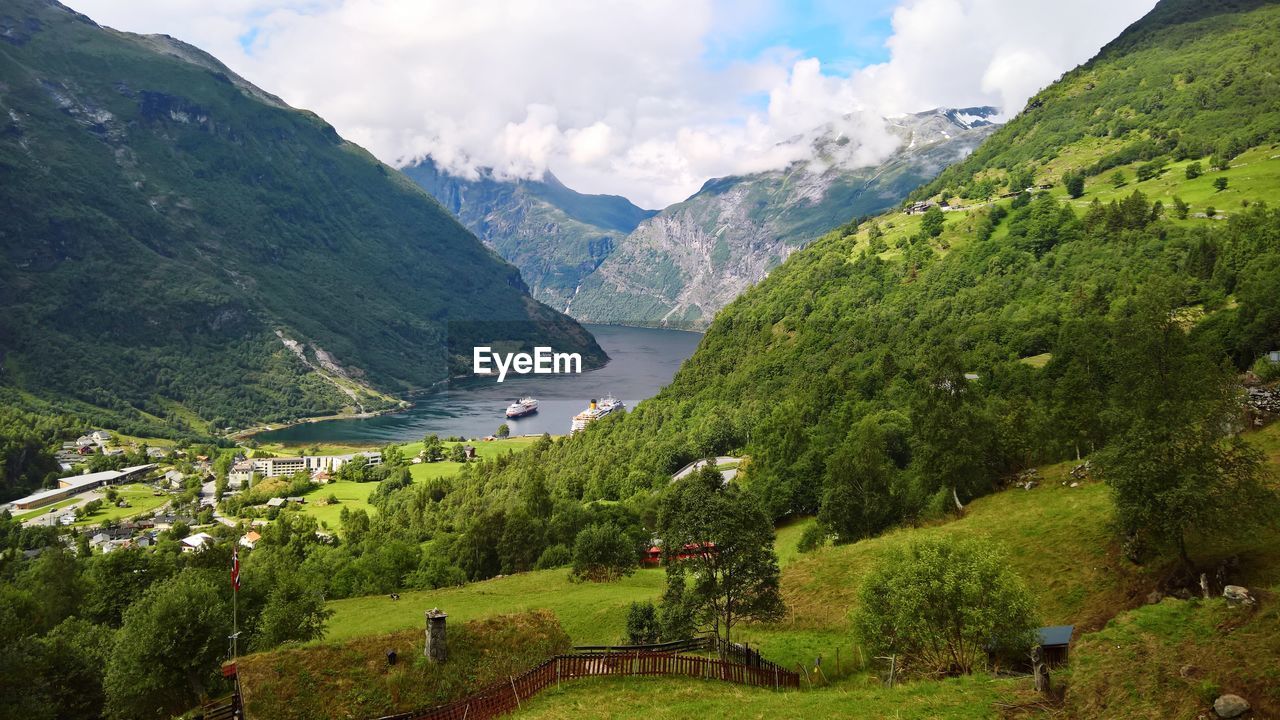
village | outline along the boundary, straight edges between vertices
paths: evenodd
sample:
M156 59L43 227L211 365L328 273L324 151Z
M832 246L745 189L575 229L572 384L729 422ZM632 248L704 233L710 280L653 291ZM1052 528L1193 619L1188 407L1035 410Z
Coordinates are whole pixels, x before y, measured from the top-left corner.
M118 441L110 431L97 429L63 445L55 456L66 476L57 480L57 485L2 504L0 509L28 526L64 527L72 531L63 536L68 548L75 552L106 553L129 548L154 548L162 538L179 542L182 552L197 552L225 540L251 549L261 537L259 531L282 510L306 505L305 493L273 496L245 509L260 516L247 521L222 515L217 505L269 480L304 477L306 483L317 488L330 482L355 458L361 467L375 467L383 463L382 451L368 450L342 454L308 454L293 456L246 456L246 448L220 449L211 447L195 450ZM461 458L471 460L478 456L473 445L460 448ZM104 465L119 465L118 469L96 469ZM123 465L143 458L152 462ZM413 457L412 463L424 462L424 457Z

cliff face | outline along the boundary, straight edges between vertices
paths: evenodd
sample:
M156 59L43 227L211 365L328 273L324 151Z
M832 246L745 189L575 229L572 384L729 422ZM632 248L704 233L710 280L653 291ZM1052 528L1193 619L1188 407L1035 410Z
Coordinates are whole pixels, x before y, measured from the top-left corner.
M796 250L828 231L860 215L877 213L900 202L910 191L970 153L996 126L987 119L997 112L990 107L961 110L938 110L889 120L889 131L898 138L899 148L881 165L858 167L852 141L830 128L812 141L816 160L797 163L783 170L711 180L697 194L645 221L619 243L595 271L587 275L564 310L581 321L705 328L716 312Z
M563 308L581 283L641 221L656 213L638 208L623 197L581 194L569 189L549 173L541 180L502 181L482 172L475 180L445 174L428 158L401 171L440 202L484 242L517 267L534 297L556 308Z

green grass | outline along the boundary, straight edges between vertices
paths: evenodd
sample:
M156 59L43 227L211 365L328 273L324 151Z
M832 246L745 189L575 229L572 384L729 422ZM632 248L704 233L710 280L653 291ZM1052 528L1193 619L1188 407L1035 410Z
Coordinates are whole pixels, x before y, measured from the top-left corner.
M326 640L336 640L423 626L425 609L438 607L448 613L451 619L464 621L502 614L545 608L553 611L575 644L597 644L618 642L625 628L625 614L631 602L657 599L665 585L665 572L647 568L614 583L576 583L570 580L567 568L500 577L455 588L400 593L400 600L377 596L332 601L328 605L335 613L329 622Z
M963 720L997 717L991 704L1025 686L1026 680L994 680L980 675L937 682L906 683L890 689L864 677L838 682L824 689L781 692L705 680L660 678L582 679L552 687L530 700L516 717L534 719L642 718L653 720L696 718L882 718L919 719L944 717Z
M447 643L450 657L444 664L429 663L422 657L424 633L416 629L346 641L299 648L295 646L252 655L239 660L240 681L248 717L258 720L329 720L335 718L359 720L440 705L467 695L487 685L534 667L550 656L567 651L570 642L553 617L544 613L489 618L462 624L450 615ZM386 662L385 652L395 649L400 659L393 667Z
M893 547L925 537L983 536L1004 546L1012 566L1031 588L1044 624L1076 624L1083 633L1100 630L1120 612L1138 605L1168 569L1166 561L1135 567L1117 553L1108 488L1094 481L1069 488L1071 462L1040 469L1041 486L1033 490L1011 489L971 502L963 518L923 527L900 529L871 540L799 554L795 547L802 532L815 521L809 517L778 528L776 543L789 615L780 623L738 625L733 638L759 648L765 656L789 668L804 667L811 675L818 655L830 686L798 693L776 693L701 681L633 679L593 680L573 683L539 697L526 708L526 717L712 717L749 706L752 717L996 717L993 702L1031 705L1035 699L1024 681L997 681L982 677L911 683L891 690L873 682L866 658L852 633L850 615L855 608L862 576ZM612 584L572 583L564 569L526 573L443 590L402 593L398 602L382 596L333 601L328 641L423 626L423 610L438 606L461 621L538 608L550 609L577 645L619 642L630 602L658 598L665 584L662 570L646 570ZM1270 530L1237 539L1193 543L1192 554L1206 565L1235 554L1240 560L1240 581L1268 587L1280 582L1280 531ZM1248 436L1280 465L1280 423ZM1260 626L1259 637L1275 637L1275 623ZM1259 665L1257 677L1267 680L1275 672ZM1229 667L1225 656L1214 662Z
M340 530L340 515L343 508L351 510L363 509L370 514L377 512L367 499L380 483L363 483L336 481L319 487L308 495L308 501L299 511L312 516L332 530ZM520 437L494 441L469 443L476 447L477 453L482 459L492 459L510 452L519 452L536 442L537 438ZM441 462L410 465L410 474L415 483L457 474L462 468L462 464L446 460ZM338 445L319 445L322 454L342 454L356 451L354 447ZM422 442L416 442L400 446L405 457L414 457L422 450ZM320 501L327 499L332 493L340 502L334 505L321 505ZM276 454L287 456L298 451L298 447L292 447ZM456 443L445 443L447 456L448 449Z
M1167 217L1173 218L1173 197L1177 196L1190 205L1191 214L1204 212L1211 205L1221 218L1240 212L1242 199L1254 202L1280 197L1280 149L1270 146L1251 148L1234 159L1230 169L1223 171L1210 170L1208 158L1170 163L1158 177L1142 182L1136 182L1136 163L1119 168L1129 181L1118 189L1110 183L1111 170L1100 176L1087 178L1084 196L1072 201L1079 214L1096 198L1105 203L1125 197L1137 190L1148 196L1149 200L1160 200L1164 205ZM1193 162L1200 162L1205 174L1193 180L1186 180L1185 169ZM1227 177L1228 189L1221 191L1215 190L1213 183L1219 177ZM1059 185L1051 191L1058 199L1066 199L1065 189ZM1183 222L1216 222L1192 217Z
M1257 610L1229 607L1223 599L1182 601L1170 599L1123 614L1099 632L1081 638L1073 650L1066 697L1069 710L1077 717L1119 717L1145 719L1215 717L1210 707L1217 694L1232 692L1246 698L1253 705L1252 717L1280 717L1280 613L1273 596Z
M167 495L155 496L155 489L151 486L139 483L115 486L121 499L125 500L129 503L129 507L117 507L108 503L103 496L104 507L97 512L72 524L72 528L95 525L105 522L121 520L155 510L169 499Z
M45 506L14 516L14 519L20 522L32 519L45 514L49 513L54 510L60 509L78 503L83 498L77 497L73 497Z

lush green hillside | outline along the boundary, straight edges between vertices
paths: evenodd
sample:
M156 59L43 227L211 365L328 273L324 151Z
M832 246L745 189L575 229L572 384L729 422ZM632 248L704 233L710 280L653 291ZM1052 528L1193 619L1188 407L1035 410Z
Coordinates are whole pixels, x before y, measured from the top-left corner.
M466 367L472 343L503 339L585 352L589 364L604 356L581 327L530 298L516 270L486 249L425 194L309 112L295 110L235 76L212 57L170 38L134 36L105 29L51 1L7 1L0 22L0 294L0 337L5 337L0 382L116 426L194 425L198 430L389 405L384 393L424 387Z
M1172 312L1194 319L1189 346L1212 360L1226 355L1242 370L1280 342L1275 300L1280 289L1280 212L1266 204L1280 200L1280 188L1272 181L1277 151L1262 128L1280 128L1268 62L1238 63L1241 57L1273 58L1279 51L1280 5L1197 5L1205 14L1162 9L1127 32L1127 40L1033 99L1028 111L994 134L970 159L938 181L938 187L972 185L957 173L992 179L993 193L1032 182L1003 168L1042 139L1047 170L1029 175L1036 182L1074 172L1086 174L1083 198L1068 203L1061 188L988 202L962 198L960 211L920 215L892 214L830 233L789 260L719 314L699 348L661 395L544 453L527 454L503 468L487 468L486 488L515 486L535 468L573 497L621 499L665 485L669 473L695 457L741 450L753 458L744 478L778 516L819 511L826 486L871 437L893 466L872 494L881 507L860 532L876 533L903 517L926 517L951 504L946 486L961 476L960 501L976 498L1017 468L1070 457L1105 445L1126 405L1119 373L1143 378L1142 358L1121 358L1144 328L1127 320L1137 312ZM1214 94L1222 136L1258 145L1221 170L1211 169L1213 147L1194 145L1205 175L1187 180L1177 144L1158 151L1168 164L1138 183L1136 156L1098 163L1110 150L1097 136L1070 132L1078 107L1051 99L1085 88L1118 107L1155 84L1175 85L1193 58L1198 84L1233 89ZM1169 90L1166 102L1143 105L1117 146L1146 141L1153 127L1188 128L1187 142L1201 135L1202 115L1188 115ZM935 391L959 384L967 388L950 400ZM1171 198L1185 194L1191 204L1185 217ZM1110 177L1117 167L1127 175L1118 191ZM1206 217L1208 205L1222 200L1215 217ZM1160 34L1143 29L1159 22Z
M639 223L653 214L618 196L581 194L567 187L550 173L540 180L498 180L486 172L474 180L446 174L429 158L402 169L403 173L438 200L464 224L520 270L535 297L557 308L564 308L585 276L594 271Z

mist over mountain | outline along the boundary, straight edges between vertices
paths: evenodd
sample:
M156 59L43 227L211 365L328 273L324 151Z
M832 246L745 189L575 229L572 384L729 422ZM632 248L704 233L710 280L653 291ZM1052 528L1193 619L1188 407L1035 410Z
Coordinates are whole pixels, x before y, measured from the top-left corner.
M908 193L972 151L995 127L996 108L937 109L884 121L883 133L866 122L831 122L791 141L793 155L805 157L777 170L710 180L693 197L655 213L643 210L616 196L582 195L566 188L549 173L542 181L495 179L490 173L471 181L443 173L428 159L403 171L456 215L459 220L519 268L536 297L583 321L704 329L714 313L799 248L853 216L876 213L899 203ZM868 136L850 135L849 128L861 129Z

